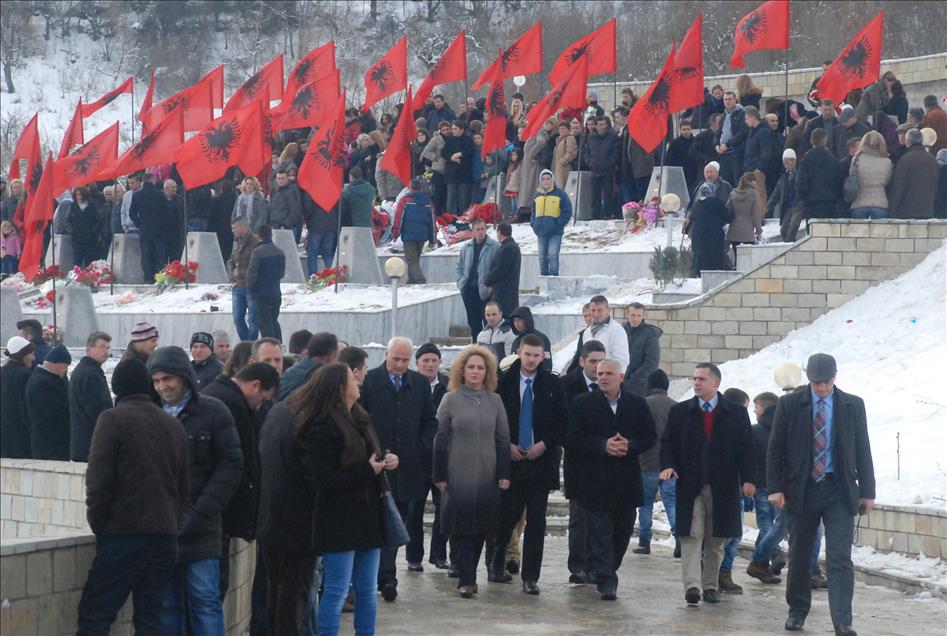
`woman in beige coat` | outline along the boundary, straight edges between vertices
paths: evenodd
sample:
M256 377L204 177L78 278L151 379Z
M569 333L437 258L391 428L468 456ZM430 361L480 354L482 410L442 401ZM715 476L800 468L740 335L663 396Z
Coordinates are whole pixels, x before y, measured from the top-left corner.
M555 147L553 158L553 165L554 179L557 186L564 189L571 169L571 165L577 156L578 152L578 148L575 139L571 133L569 123L567 122L561 122L558 127L558 136Z
M886 193L886 189L892 178L893 166L889 158L884 139L881 134L875 131L870 131L863 136L859 150L852 162L851 170L857 174L858 182L858 193L851 206L852 219L880 219L887 218L889 205Z
M759 195L756 189L757 182L754 172L748 172L741 177L737 188L732 191L726 205L733 215L733 220L730 222L726 237L734 251L733 262L736 267L736 246L742 244L753 244L761 238L762 234L761 212Z

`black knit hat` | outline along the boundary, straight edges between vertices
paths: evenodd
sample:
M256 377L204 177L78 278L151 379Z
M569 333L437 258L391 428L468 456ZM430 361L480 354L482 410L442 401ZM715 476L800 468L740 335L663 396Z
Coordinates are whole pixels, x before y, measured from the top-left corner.
M132 359L120 362L113 371L112 378L112 389L119 401L128 396L137 394L150 395L152 390L152 383L146 367L138 360Z
M415 360L426 354L432 354L436 355L439 359L442 357L440 351L436 345L432 343L428 342L423 344L419 346L415 354Z
M211 349L215 348L214 347L214 340L213 336L209 333L205 332L196 332L191 336L190 343L190 347L197 343L203 343Z

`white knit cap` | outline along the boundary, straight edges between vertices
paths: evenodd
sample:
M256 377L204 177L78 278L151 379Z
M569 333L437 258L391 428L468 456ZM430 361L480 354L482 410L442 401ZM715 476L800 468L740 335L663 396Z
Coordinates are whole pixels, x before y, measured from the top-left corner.
M788 149L785 149L782 155L783 160L784 159L795 159L797 158L794 149L790 148L786 148Z
M15 355L21 352L22 350L31 345L31 342L25 338L17 335L10 338L7 343L6 349L9 353L9 355Z
M716 161L711 161L706 165L712 167L718 171L719 173L720 168L720 164Z

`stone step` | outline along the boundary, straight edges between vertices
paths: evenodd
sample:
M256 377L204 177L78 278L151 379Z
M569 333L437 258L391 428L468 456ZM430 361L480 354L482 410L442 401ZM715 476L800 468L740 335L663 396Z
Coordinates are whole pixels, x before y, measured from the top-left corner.
M471 335L469 325L449 325L449 336L452 338L470 338Z
M465 346L471 344L469 336L463 337L449 337L430 337L429 342L438 346Z

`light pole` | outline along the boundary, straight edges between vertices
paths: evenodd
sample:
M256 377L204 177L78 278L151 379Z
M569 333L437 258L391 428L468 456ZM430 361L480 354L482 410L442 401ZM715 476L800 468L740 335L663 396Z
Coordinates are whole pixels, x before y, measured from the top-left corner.
M796 363L786 362L779 365L774 371L774 379L777 385L781 387L785 393L791 392L802 383L802 370Z
M385 274L389 277L391 284L392 297L391 314L391 337L394 338L397 334L397 321L398 301L397 292L399 279L406 273L406 263L401 257L392 257L386 260L384 267Z
M671 214L675 214L680 210L681 204L680 197L674 193L668 193L663 195L660 201L660 206L665 212L665 224L667 231L667 247L672 247L673 243L673 220L666 215Z

